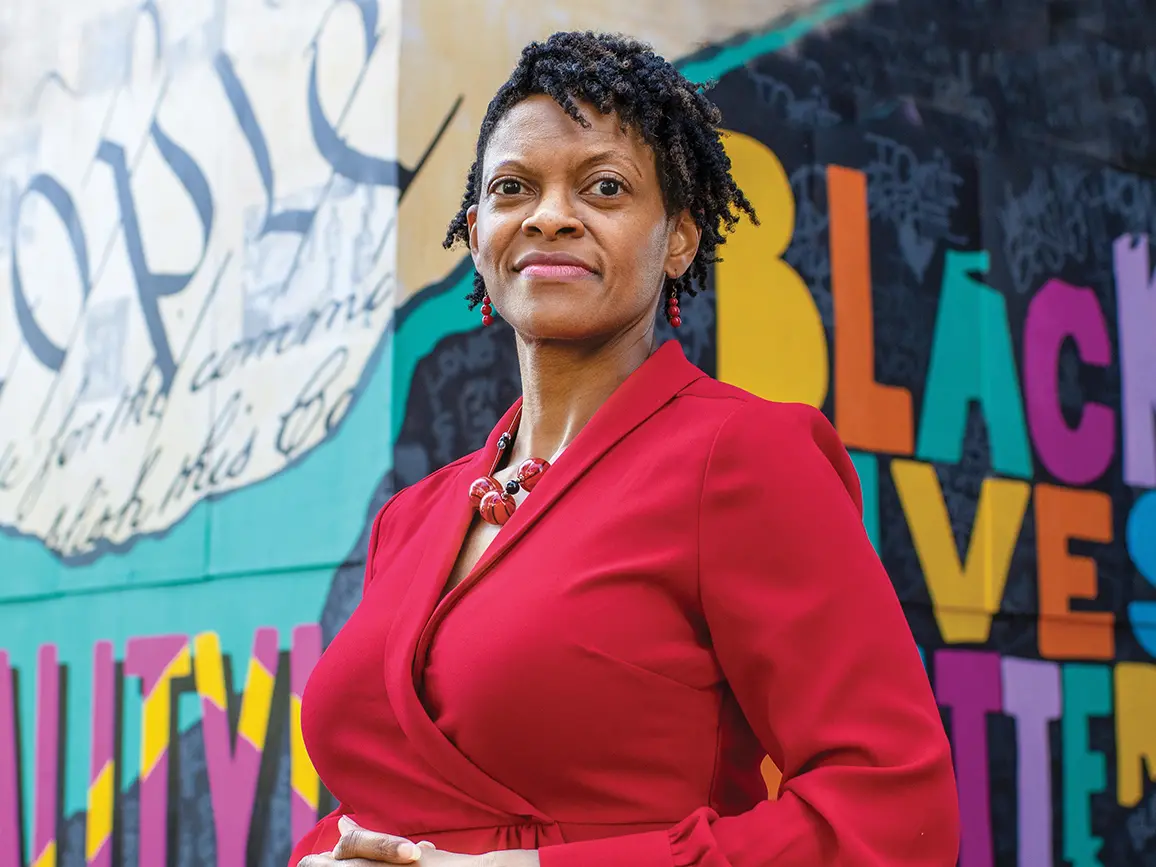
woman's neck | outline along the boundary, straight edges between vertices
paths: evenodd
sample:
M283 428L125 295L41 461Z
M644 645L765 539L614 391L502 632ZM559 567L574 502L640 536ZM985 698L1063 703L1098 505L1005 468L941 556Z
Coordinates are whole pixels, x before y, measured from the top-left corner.
M611 341L593 348L572 343L529 343L518 337L518 351L523 393L522 416L510 461L512 465L529 457L549 459L571 442L610 396L656 349L655 333L652 328L642 334Z

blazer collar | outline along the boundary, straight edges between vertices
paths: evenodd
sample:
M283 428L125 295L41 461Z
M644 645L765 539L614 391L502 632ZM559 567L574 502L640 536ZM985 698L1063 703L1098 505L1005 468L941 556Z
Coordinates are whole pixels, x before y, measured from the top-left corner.
M673 340L665 343L619 386L579 433L502 528L466 579L490 569L577 480L609 449L653 415L689 384L706 375L686 359L680 344ZM497 441L507 431L522 403L520 397L504 415L488 437L486 445L460 472L458 480L464 502L469 484L477 477L487 474L497 453ZM440 576L443 583L449 575ZM462 539L455 539L458 548Z

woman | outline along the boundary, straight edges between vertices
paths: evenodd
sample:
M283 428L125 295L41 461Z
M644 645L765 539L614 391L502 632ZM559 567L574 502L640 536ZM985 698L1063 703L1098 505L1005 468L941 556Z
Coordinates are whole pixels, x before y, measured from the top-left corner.
M396 495L380 512L372 529L363 601L317 666L303 701L302 727L315 767L341 806L298 845L290 864L310 867L378 862L541 867L955 865L958 844L957 805L948 742L897 597L862 528L858 478L825 417L809 407L771 403L709 378L685 359L676 341L656 346L656 310L680 325L679 298L704 280L723 235L750 206L733 182L717 130L718 110L671 66L636 41L588 34L561 34L530 46L487 110L463 202L446 242L468 241L478 275L472 296L488 324L499 313L515 331L524 392L479 450ZM768 801L759 763L767 753L784 774L778 798Z

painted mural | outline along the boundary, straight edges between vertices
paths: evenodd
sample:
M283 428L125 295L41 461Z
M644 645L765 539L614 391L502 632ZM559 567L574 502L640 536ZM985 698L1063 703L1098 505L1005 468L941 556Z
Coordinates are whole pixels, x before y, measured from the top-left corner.
M680 331L658 324L704 370L765 396L822 406L850 448L865 491L865 523L905 606L954 746L964 827L961 867L1156 865L1156 151L1156 10L1142 0L1073 4L976 0L806 3L598 2L532 13L506 0L441 4L379 0L234 0L71 4L58 0L1 10L0 190L0 867L284 865L292 841L332 806L299 740L299 697L312 666L359 598L370 517L393 492L476 447L519 391L511 333L465 309L469 262L440 248L486 103L526 40L566 27L637 32L714 90L737 178L763 218L732 236L707 292L686 302Z

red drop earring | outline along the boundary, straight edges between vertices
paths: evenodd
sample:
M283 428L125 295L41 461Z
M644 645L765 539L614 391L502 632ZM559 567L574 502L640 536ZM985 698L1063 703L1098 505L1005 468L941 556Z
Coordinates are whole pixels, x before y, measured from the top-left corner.
M481 309L483 326L490 326L493 322L493 310L490 297L486 294L483 298L482 308Z
M666 312L668 320L673 328L679 328L682 322L681 317L681 312L678 297L677 290L672 288L668 302Z

